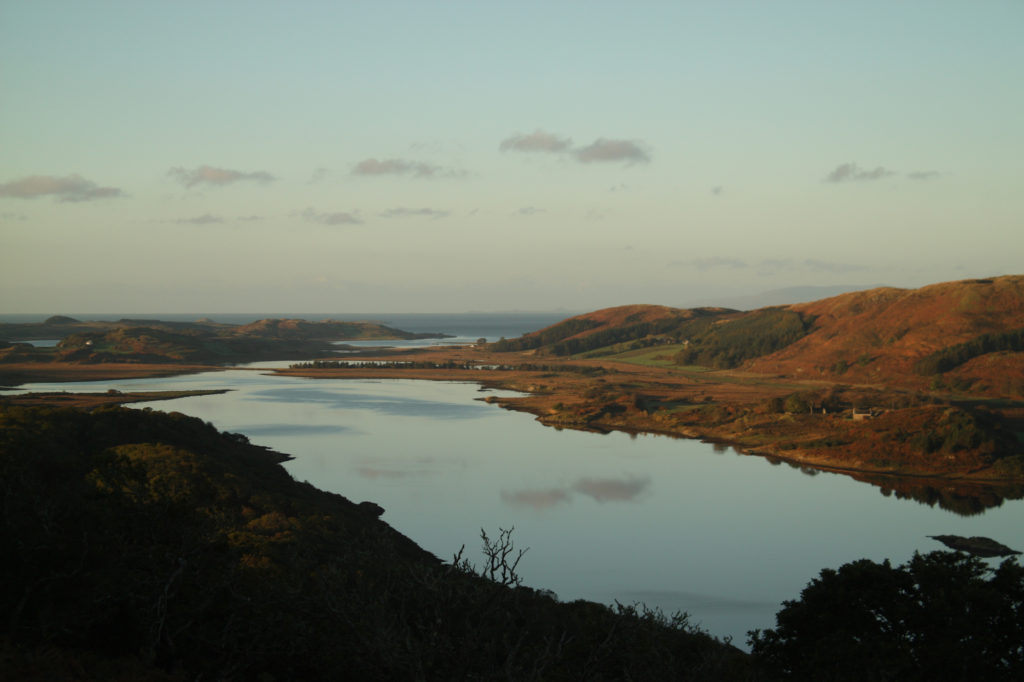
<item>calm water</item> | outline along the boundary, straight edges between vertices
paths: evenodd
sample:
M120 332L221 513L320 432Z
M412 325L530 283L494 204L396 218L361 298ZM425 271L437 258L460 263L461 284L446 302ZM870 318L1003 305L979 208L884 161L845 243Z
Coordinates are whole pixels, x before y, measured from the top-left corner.
M469 557L478 561L479 531L514 526L516 543L529 549L520 566L526 584L553 590L564 600L583 598L603 602L643 602L670 612L682 609L714 634L744 641L748 629L770 627L781 600L793 598L820 569L863 557L902 563L915 552L943 548L927 534L988 535L1016 548L1024 547L1024 503L1012 500L971 518L879 493L879 489L833 473L809 476L796 469L695 441L657 437L560 431L537 424L530 415L506 411L476 399L488 395L473 384L391 380L323 380L267 376L253 370L235 370L182 377L93 383L25 385L24 390L137 390L232 388L228 394L153 403L155 409L182 411L296 457L285 465L295 478L359 501L373 500L385 508L384 520L445 560L466 543Z

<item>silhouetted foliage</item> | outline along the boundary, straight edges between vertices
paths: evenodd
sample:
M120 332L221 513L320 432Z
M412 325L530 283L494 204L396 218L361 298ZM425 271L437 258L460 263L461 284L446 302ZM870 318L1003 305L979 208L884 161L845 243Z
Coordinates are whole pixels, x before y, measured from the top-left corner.
M1018 680L1024 678L1024 570L1011 558L993 570L976 557L941 551L913 557L909 562L894 569L887 560L881 564L865 559L845 564L837 570L825 569L802 592L799 600L785 602L777 617L777 628L749 633L754 656L783 679L808 680Z

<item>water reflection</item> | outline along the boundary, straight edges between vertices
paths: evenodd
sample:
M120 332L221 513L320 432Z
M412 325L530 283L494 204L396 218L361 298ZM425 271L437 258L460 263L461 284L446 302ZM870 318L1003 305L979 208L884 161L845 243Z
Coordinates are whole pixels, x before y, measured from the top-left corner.
M571 502L571 497L566 489L552 488L554 489L508 491L502 490L500 494L502 501L509 505L516 507L530 508L537 512L549 509L563 503Z
M363 409L394 416L413 417L421 417L433 419L472 419L480 416L480 409L477 404L461 402L457 403L410 397L369 393L343 392L327 389L286 387L286 388L262 390L249 393L246 398L250 400L275 403L280 402L318 404L330 409Z
M432 472L424 469L406 469L386 468L366 466L359 466L354 469L358 475L367 479L400 479L428 475Z
M650 484L650 477L636 478L631 478L624 480L588 478L582 478L574 484L573 490L590 497L600 503L612 501L634 501Z
M689 604L693 608L703 612L712 612L755 613L769 608L778 609L778 604L764 600L742 599L728 596L703 594L686 591L672 590L632 590L622 592L625 599L645 604L662 604L682 602Z
M249 424L238 426L237 430L257 439L264 436L278 436L301 435L307 434L314 435L339 434L354 431L350 427L333 424L289 424L279 423L277 424Z
M545 510L563 503L571 503L573 493L584 495L599 503L612 502L636 502L651 483L650 477L630 476L624 479L583 477L578 479L570 486L563 488L524 489L512 491L502 490L500 494L502 501L511 506L531 508L535 510Z
M836 472L820 469L778 458L766 456L768 463L774 466L785 464L809 476L816 476L823 472L841 475L879 488L882 496L911 501L930 507L937 507L961 516L982 515L987 510L1002 506L1004 501L1024 499L1024 484L1008 484L907 476L902 476L850 471Z
M943 481L923 481L888 479L871 480L868 476L852 476L857 480L863 481L879 487L882 495L887 497L894 496L898 499L911 500L930 507L936 506L961 516L971 516L984 514L987 510L1001 507L1006 500L1016 500L1024 498L1024 486L1018 485L977 484Z

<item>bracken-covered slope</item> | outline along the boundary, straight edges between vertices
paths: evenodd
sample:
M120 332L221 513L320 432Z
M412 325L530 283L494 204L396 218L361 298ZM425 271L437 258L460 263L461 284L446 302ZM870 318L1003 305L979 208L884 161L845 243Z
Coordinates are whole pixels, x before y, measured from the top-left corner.
M545 355L597 357L654 345L674 345L676 364L734 368L787 377L857 383L897 385L912 388L943 388L1009 395L1024 395L1024 274L1007 276L942 283L911 290L886 287L851 293L813 302L742 312L719 308L682 309L649 305L620 306L579 315L536 332L491 345L497 351L529 351Z
M660 337L667 342L675 340L679 330L689 322L741 314L734 311L718 308L679 309L666 306L650 305L627 305L600 310L575 316L538 331L527 334L517 339L501 341L493 345L494 350L502 351L533 350L555 355L569 355L602 349L629 342L644 341L651 342Z
M750 362L746 367L755 371L794 376L820 376L847 381L878 383L894 382L925 385L939 374L948 374L944 379L965 385L989 382L997 391L1002 384L1024 382L1024 357L1018 335L1024 324L1024 274L991 278L941 283L912 290L880 288L787 307L809 322L808 334L780 350ZM957 357L944 366L933 361L944 353Z

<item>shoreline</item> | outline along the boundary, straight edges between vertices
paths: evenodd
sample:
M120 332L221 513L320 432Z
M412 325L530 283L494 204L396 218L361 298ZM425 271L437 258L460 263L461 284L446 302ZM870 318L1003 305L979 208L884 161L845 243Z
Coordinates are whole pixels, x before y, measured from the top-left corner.
M296 376L320 379L405 379L475 383L484 389L517 391L525 396L480 398L508 410L532 413L540 424L551 427L610 432L645 433L724 444L745 455L836 474L910 481L995 486L1024 485L1024 475L998 474L989 466L971 466L966 462L953 466L928 468L919 462L886 461L884 465L871 465L861 456L837 456L800 447L793 437L826 439L832 434L849 431L853 422L834 415L811 422L804 416L748 414L750 402L778 396L795 385L816 385L772 377L749 377L727 372L701 372L699 376L612 361L576 360L549 358L553 365L535 369L538 358L517 354L488 352L466 347L433 347L401 353L390 352L366 356L367 361L468 363L457 367L405 367L364 365L356 367L321 369L291 367L285 360L280 368L240 368L262 371L269 375ZM0 366L0 384L42 381L65 382L155 377L234 369L223 365L20 363ZM700 415L713 410L742 413L740 417L716 423L701 423ZM758 429L788 427L772 442ZM10 403L19 397L5 393L18 388L0 387L0 399ZM587 375L588 368L601 369L598 376ZM686 424L677 415L688 415ZM753 424L744 430L747 420Z

